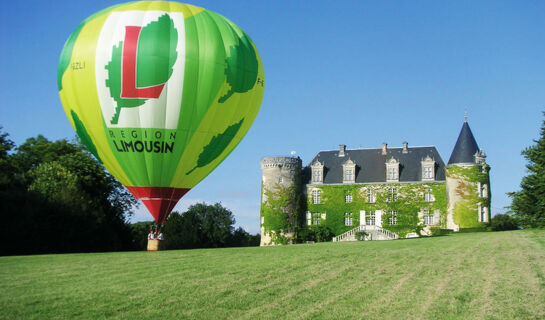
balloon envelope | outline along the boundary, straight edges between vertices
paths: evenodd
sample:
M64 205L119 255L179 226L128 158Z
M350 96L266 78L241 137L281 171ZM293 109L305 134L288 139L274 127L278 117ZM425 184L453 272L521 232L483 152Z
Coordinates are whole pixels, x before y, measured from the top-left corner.
M144 1L113 6L93 15L80 24L70 36L63 49L58 68L58 90L65 112L78 135L97 160L135 196L144 203L158 224L162 224L179 199L220 164L237 145L249 129L257 115L264 93L264 72L259 55L252 41L240 28L222 16L202 8L174 2Z

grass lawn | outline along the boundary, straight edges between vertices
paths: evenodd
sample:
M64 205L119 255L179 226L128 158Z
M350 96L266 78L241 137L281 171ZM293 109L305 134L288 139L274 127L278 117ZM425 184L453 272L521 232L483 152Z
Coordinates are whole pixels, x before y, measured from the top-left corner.
M545 230L524 230L505 232L457 234L443 237L390 241L339 243L266 247L192 250L178 251L48 255L9 257L0 257L0 318L44 319L49 318L72 319L80 318L229 319L545 319Z

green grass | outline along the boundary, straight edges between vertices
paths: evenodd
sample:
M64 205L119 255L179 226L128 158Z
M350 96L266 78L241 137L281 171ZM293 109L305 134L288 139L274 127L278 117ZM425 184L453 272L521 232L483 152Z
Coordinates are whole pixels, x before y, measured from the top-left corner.
M108 318L203 319L545 319L545 229L506 232L457 234L443 237L376 242L332 243L255 248L209 249L201 250L24 256L0 258L0 318L47 319Z

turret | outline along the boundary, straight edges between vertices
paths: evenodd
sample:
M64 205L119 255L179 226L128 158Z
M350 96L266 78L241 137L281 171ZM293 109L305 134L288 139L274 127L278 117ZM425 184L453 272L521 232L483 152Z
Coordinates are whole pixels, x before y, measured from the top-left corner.
M300 178L302 171L302 160L298 157L265 157L260 162L262 173L262 187L260 220L261 240L260 246L287 243L291 243L295 235L295 228L298 224L297 209L297 195L300 191L298 187L300 183Z
M486 154L479 148L467 121L467 115L446 168L447 210L447 228L457 231L460 229L476 229L486 227L490 220L490 196L489 167L486 163Z

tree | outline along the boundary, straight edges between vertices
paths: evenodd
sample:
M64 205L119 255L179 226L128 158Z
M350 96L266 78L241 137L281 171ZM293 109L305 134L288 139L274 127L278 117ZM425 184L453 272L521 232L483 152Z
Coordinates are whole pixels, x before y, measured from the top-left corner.
M124 250L133 248L132 234L126 222L127 217L131 214L130 209L136 204L136 200L100 165L80 143L73 143L63 140L51 142L42 136L29 139L16 149L15 153L0 152L0 159L6 159L11 168L7 187L0 188L0 217L7 226L0 248L0 254L18 254L60 252ZM9 151L12 146L7 140L7 135L0 133L0 149Z
M164 249L186 249L203 247L200 241L202 237L201 234L202 222L196 211L188 211L181 214L177 212L172 212L163 226L164 236L165 236L164 245Z
M71 143L64 139L52 142L43 136L39 134L37 137L29 138L21 145L17 148L17 152L12 155L12 159L19 173L24 173L44 162L51 162L56 160L60 157L67 154L71 154L79 152L85 152L84 147L80 144Z
M167 249L208 248L213 247L226 247L229 243L235 221L231 211L225 208L218 203L211 205L203 203L198 203L189 207L187 211L181 214L174 212L170 215L163 227L165 238L164 246Z
M13 168L9 159L9 152L13 149L14 145L13 141L8 138L10 134L2 132L2 128L0 125L0 188L6 186L13 180L12 178L13 172Z
M202 225L201 229L203 238L201 240L204 247L223 247L227 246L232 232L234 228L235 219L233 216L232 212L218 203L211 205L207 205L203 203L199 203L189 207L188 212L194 212L201 217Z
M518 220L521 226L526 228L545 227L545 119L542 124L540 136L539 140L534 140L535 144L521 152L528 162L526 166L528 173L522 180L520 185L521 191L507 193L512 198L512 202L510 209Z
M163 232L165 237L164 244L165 249L178 249L201 248L236 246L255 246L259 245L260 235L250 235L240 227L235 230L233 226L235 222L232 212L218 203L211 205L203 203L199 203L189 207L184 213L172 212L163 227Z
M233 233L229 241L229 246L234 247L258 246L259 246L260 242L260 234L252 235L247 232L241 227L238 227Z

